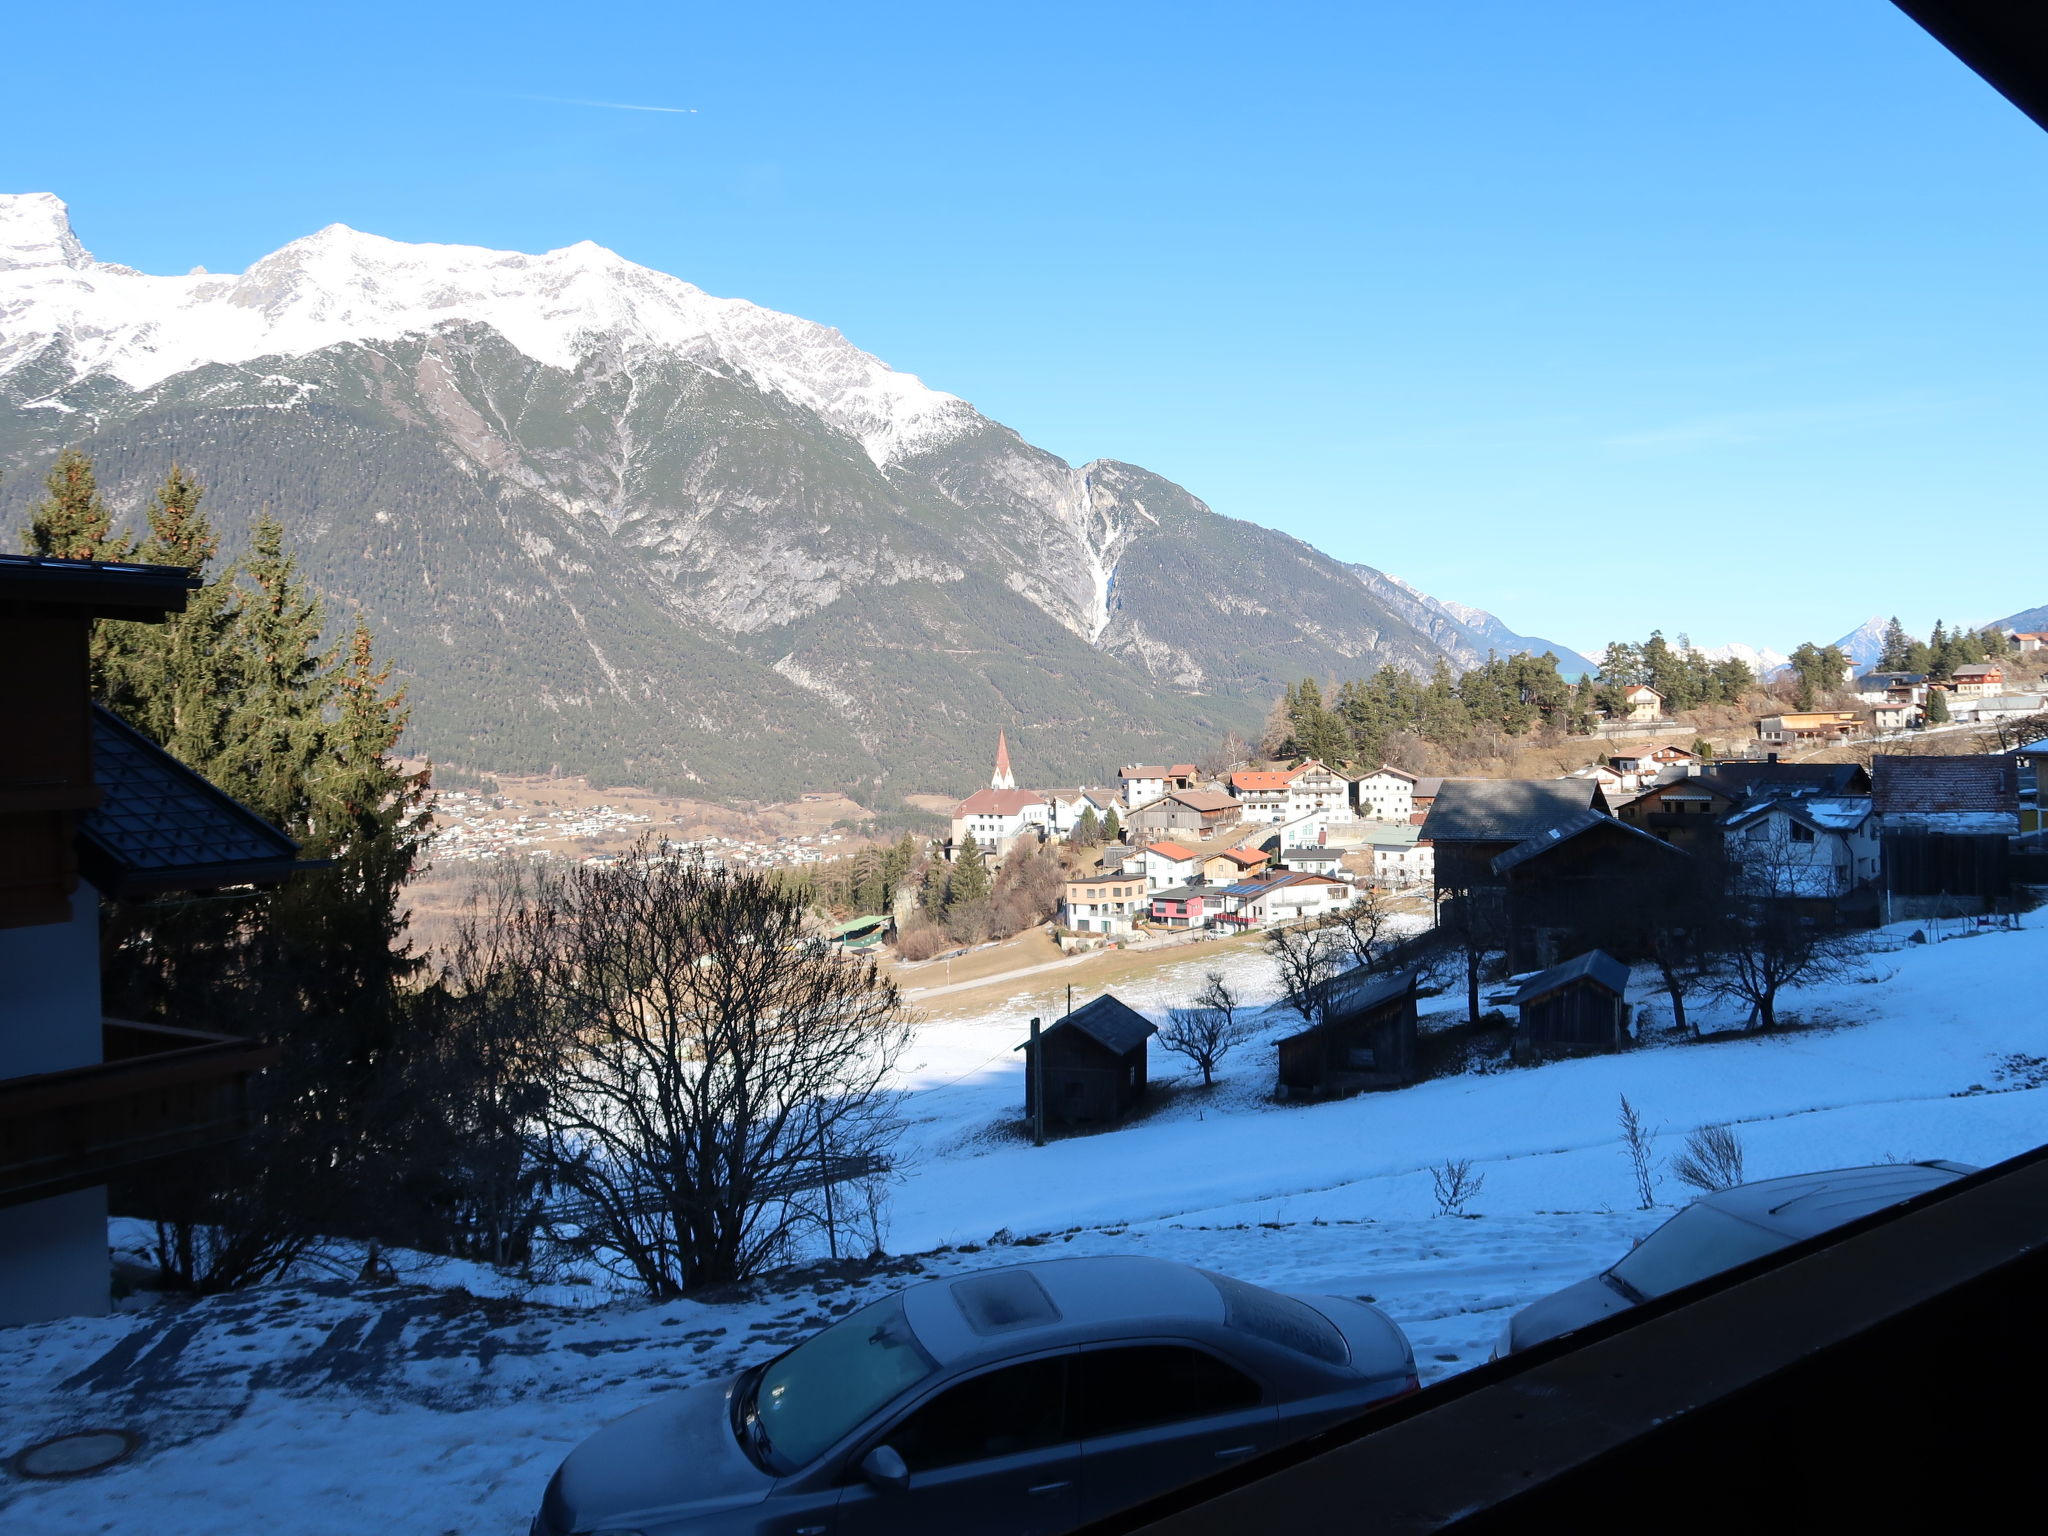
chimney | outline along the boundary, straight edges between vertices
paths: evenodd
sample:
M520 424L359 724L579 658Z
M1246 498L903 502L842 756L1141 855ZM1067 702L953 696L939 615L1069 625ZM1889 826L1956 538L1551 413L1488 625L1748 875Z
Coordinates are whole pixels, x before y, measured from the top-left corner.
M1766 763L1776 765L1779 761L1779 754L1774 751L1767 753Z

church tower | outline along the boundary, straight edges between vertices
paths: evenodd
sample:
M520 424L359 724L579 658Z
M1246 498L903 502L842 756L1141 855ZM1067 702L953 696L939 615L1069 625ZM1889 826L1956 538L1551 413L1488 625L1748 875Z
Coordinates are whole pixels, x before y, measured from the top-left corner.
M1006 733L999 731L999 741L990 785L991 789L1010 790L1016 787L1007 748Z

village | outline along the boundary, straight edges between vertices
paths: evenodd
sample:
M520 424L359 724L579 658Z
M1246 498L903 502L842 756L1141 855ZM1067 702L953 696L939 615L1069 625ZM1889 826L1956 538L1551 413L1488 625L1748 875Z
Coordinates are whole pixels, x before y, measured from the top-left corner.
M956 805L944 859L1006 865L1058 847L1065 876L1049 932L1065 955L1162 948L1193 937L1260 936L1299 1031L1273 1041L1272 1097L1320 1098L1413 1085L1450 1060L1462 1071L1489 1053L1503 1065L1616 1052L1647 1039L1654 1022L1684 1033L1710 998L1740 1004L1741 1028L1774 1029L1782 991L1855 974L1867 932L1896 923L2011 925L2048 880L2036 763L2048 747L2039 697L2005 694L2001 668L1982 663L1939 683L1909 674L1862 674L1844 687L1885 700L1862 713L1760 715L1743 757L1710 757L1706 741L1649 743L1549 780L1422 776L1392 766L1302 759L1204 773L1193 762L1125 765L1112 788L1019 789L1005 735L999 735L990 783ZM1205 1075L1241 1036L1229 991L1191 998L1160 1026L1107 990L1078 1008L1069 1006L1028 1041L1024 1115L1034 1131L1113 1123L1139 1108L1152 1078L1154 1044L1186 1058ZM1930 698L1937 719L1994 726L1996 738L1942 736L1906 745L1904 733L1925 729ZM1465 1002L1424 1025L1421 1000L1448 992ZM1662 701L1636 688L1626 702L1652 722ZM1855 736L1873 744L1838 761L1819 760ZM1425 1038L1450 1028L1464 1032L1451 1051Z

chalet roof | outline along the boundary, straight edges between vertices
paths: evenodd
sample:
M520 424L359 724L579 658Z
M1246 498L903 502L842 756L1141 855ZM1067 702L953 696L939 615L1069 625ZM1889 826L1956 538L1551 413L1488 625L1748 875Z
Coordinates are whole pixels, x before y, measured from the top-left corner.
M1342 850L1324 845L1303 845L1282 850L1281 857L1283 861L1336 863L1341 861L1343 854Z
M1293 770L1281 771L1244 771L1231 774L1231 784L1240 791L1260 790L1280 790L1286 788L1294 776Z
M1526 1005L1575 982L1588 980L1619 996L1625 993L1630 973L1626 966L1602 950L1593 949L1538 974L1524 982L1511 1001L1514 1006Z
M1362 773L1361 778L1370 778L1387 775L1405 780L1412 785L1419 783L1419 777L1387 764L1383 764L1378 767Z
M1239 809L1239 803L1234 796L1219 791L1201 790L1178 790L1171 792L1167 797L1202 813Z
M1177 843L1166 841L1157 841L1145 845L1144 851L1157 854L1175 862L1185 861L1199 857L1195 852Z
M1069 886L1117 883L1122 884L1142 881L1143 876L1136 872L1120 870L1112 870L1071 876L1064 883Z
M1417 845L1421 839L1422 827L1412 824L1391 824L1375 829L1367 835L1366 846L1377 848L1399 845L1405 847Z
M1878 688L1916 685L1927 681L1927 673L1873 671L1858 676L1855 680L1856 691L1874 691ZM1864 685L1875 685L1874 689Z
M1973 663L1954 668L1952 675L1957 678L1968 677L2003 676L2003 666L1991 663Z
M198 574L184 567L52 558L19 554L0 554L0 602L20 602L55 606L92 616L152 622L185 608L188 593L204 584Z
M954 818L980 814L1010 816L1019 814L1026 808L1045 805L1047 799L1042 791L982 789L969 796L955 807Z
M1254 868L1269 861L1269 856L1262 851L1239 848L1229 848L1216 851L1209 856L1225 858L1244 868Z
M1461 842L1501 842L1518 843L1547 831L1575 812L1592 810L1605 817L1605 800L1592 780L1446 780L1423 824L1425 837L1437 844Z
M1426 798L1433 797L1440 793L1445 780L1442 776L1422 776L1417 778L1413 793L1416 798Z
M107 710L94 705L92 727L95 780L103 794L101 805L79 817L77 843L82 872L104 893L135 895L281 881L292 872L300 845Z
M1712 788L1735 799L1763 793L1867 794L1871 777L1859 764L1801 763L1753 761L1724 763L1683 783Z
M1495 874L1502 874L1585 832L1602 827L1612 828L1625 837L1640 839L1663 852L1683 857L1691 856L1643 830L1599 812L1588 809L1572 812L1494 858L1490 867Z
M1801 796L1760 799L1729 815L1723 826L1733 829L1749 825L1776 812L1783 812L1791 819L1818 832L1850 832L1862 825L1873 813L1873 801L1867 796Z
M2016 814L2018 807L2016 768L2010 756L1916 756L1878 755L1873 762L1872 802L1881 815L1916 815L1984 812Z
M1197 898L1214 897L1219 894L1219 887L1201 885L1182 885L1152 893L1149 899L1155 902L1162 900L1183 901Z
M1142 1046L1158 1031L1157 1026L1111 995L1105 994L1080 1007L1044 1029L1040 1037L1062 1028L1073 1028L1119 1056Z
M1119 779L1172 778L1192 778L1200 776L1198 768L1192 764L1179 764L1160 766L1139 764L1126 766L1119 770Z
M1389 973L1373 973L1361 966L1314 985L1309 994L1318 1000L1319 1023L1286 1038L1293 1041L1316 1033L1322 1029L1339 1026L1375 1009L1411 994L1417 986L1420 972L1411 969Z

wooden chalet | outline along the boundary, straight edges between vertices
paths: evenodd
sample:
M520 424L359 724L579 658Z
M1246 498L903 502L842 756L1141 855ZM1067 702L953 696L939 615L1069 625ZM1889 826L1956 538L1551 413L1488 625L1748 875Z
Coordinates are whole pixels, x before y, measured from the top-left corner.
M1524 1063L1553 1057L1599 1054L1618 1050L1628 1043L1629 1008L1624 999L1630 971L1620 961L1596 948L1527 979L1512 1000L1519 1013L1513 1044L1514 1060Z
M1416 970L1377 975L1359 969L1325 981L1315 989L1320 1021L1278 1043L1278 1092L1282 1098L1317 1098L1404 1086L1418 1079Z
M1035 1048L1029 1040L1018 1047L1026 1056L1025 1115L1028 1121L1036 1112L1037 1051L1043 1051L1047 1119L1068 1123L1109 1123L1124 1116L1146 1092L1148 1081L1148 1042L1158 1027L1107 993L1042 1029Z
M1554 964L1559 956L1598 946L1633 956L1641 947L1645 913L1655 909L1662 886L1698 879L1694 856L1620 820L1583 810L1562 819L1497 857L1491 867L1503 890L1503 935L1511 972Z

